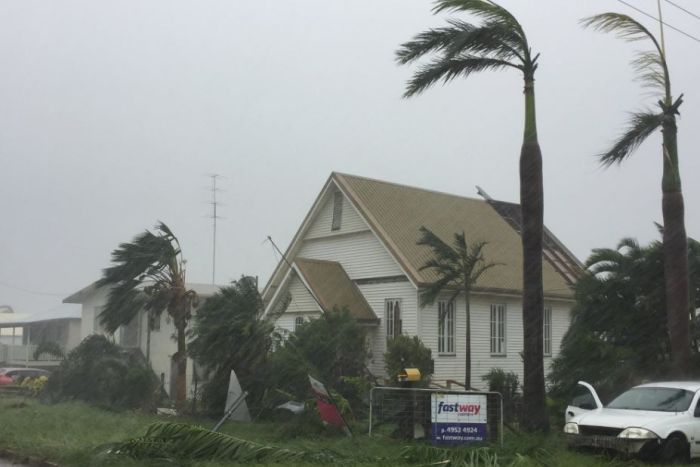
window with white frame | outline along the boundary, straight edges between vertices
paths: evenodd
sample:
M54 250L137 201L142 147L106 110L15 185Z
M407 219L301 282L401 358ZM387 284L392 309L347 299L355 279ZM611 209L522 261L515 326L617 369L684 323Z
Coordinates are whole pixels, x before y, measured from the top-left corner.
M543 354L546 356L552 356L552 310L551 306L545 306L543 312Z
M385 304L386 335L387 339L392 339L401 334L402 330L401 311L401 301L398 299L387 299Z
M304 324L304 317L302 316L298 316L295 318L294 327L294 331L296 331L300 326Z
M506 304L491 304L490 309L490 353L493 355L506 355Z
M453 354L455 351L455 326L454 303L453 301L438 301L438 353L449 354Z
M343 202L343 194L339 191L335 191L333 199L333 207L331 229L332 231L339 230L341 227L342 218Z

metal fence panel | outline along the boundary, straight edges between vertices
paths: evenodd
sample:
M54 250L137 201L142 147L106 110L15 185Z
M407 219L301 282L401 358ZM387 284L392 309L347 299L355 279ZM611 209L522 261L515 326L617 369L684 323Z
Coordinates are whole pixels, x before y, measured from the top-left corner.
M431 439L432 428L431 415L434 409L431 404L431 398L433 394L442 395L481 395L486 396L487 406L487 442L503 444L503 402L502 395L497 392L462 391L442 389L421 388L376 387L370 391L369 436L379 429L392 435L412 439Z

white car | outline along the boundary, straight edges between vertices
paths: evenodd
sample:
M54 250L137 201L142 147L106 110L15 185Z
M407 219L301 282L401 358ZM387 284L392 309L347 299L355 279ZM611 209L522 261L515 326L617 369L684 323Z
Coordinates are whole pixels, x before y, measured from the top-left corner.
M700 382L662 382L639 385L624 392L604 407L593 387L587 383L579 381L575 395L566 410L564 431L570 447L586 447L610 449L629 455L634 455L645 458L659 456L662 460L671 461L700 457Z

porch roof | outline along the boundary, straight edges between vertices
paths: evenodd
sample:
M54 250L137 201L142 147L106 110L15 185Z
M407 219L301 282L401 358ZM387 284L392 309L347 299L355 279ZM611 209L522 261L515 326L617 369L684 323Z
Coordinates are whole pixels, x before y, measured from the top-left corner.
M339 309L347 308L351 315L359 321L374 322L379 320L356 285L349 277L339 262L301 258L297 257L295 261L296 268L325 312L331 310L335 307Z
M81 310L79 306L69 305L59 305L48 310L32 313L0 313L0 328L19 327L29 324L41 322L46 322L60 320L77 320L81 319Z

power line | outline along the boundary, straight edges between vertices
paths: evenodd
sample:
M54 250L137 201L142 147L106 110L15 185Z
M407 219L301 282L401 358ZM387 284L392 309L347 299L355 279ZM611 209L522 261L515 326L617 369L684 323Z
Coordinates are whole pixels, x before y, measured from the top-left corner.
M57 296L64 297L68 295L63 293L55 293L40 291L33 290L20 287L4 282L0 281L0 286L1 286L30 294L38 295L51 296Z
M670 0L663 0L667 3L683 11L693 17L699 20L700 20L700 15L698 15L677 4Z
M699 43L700 43L700 38L694 36L676 27L665 22L661 21L662 24L675 31ZM619 2L658 22L661 20L653 15L638 8L623 0L616 0Z

